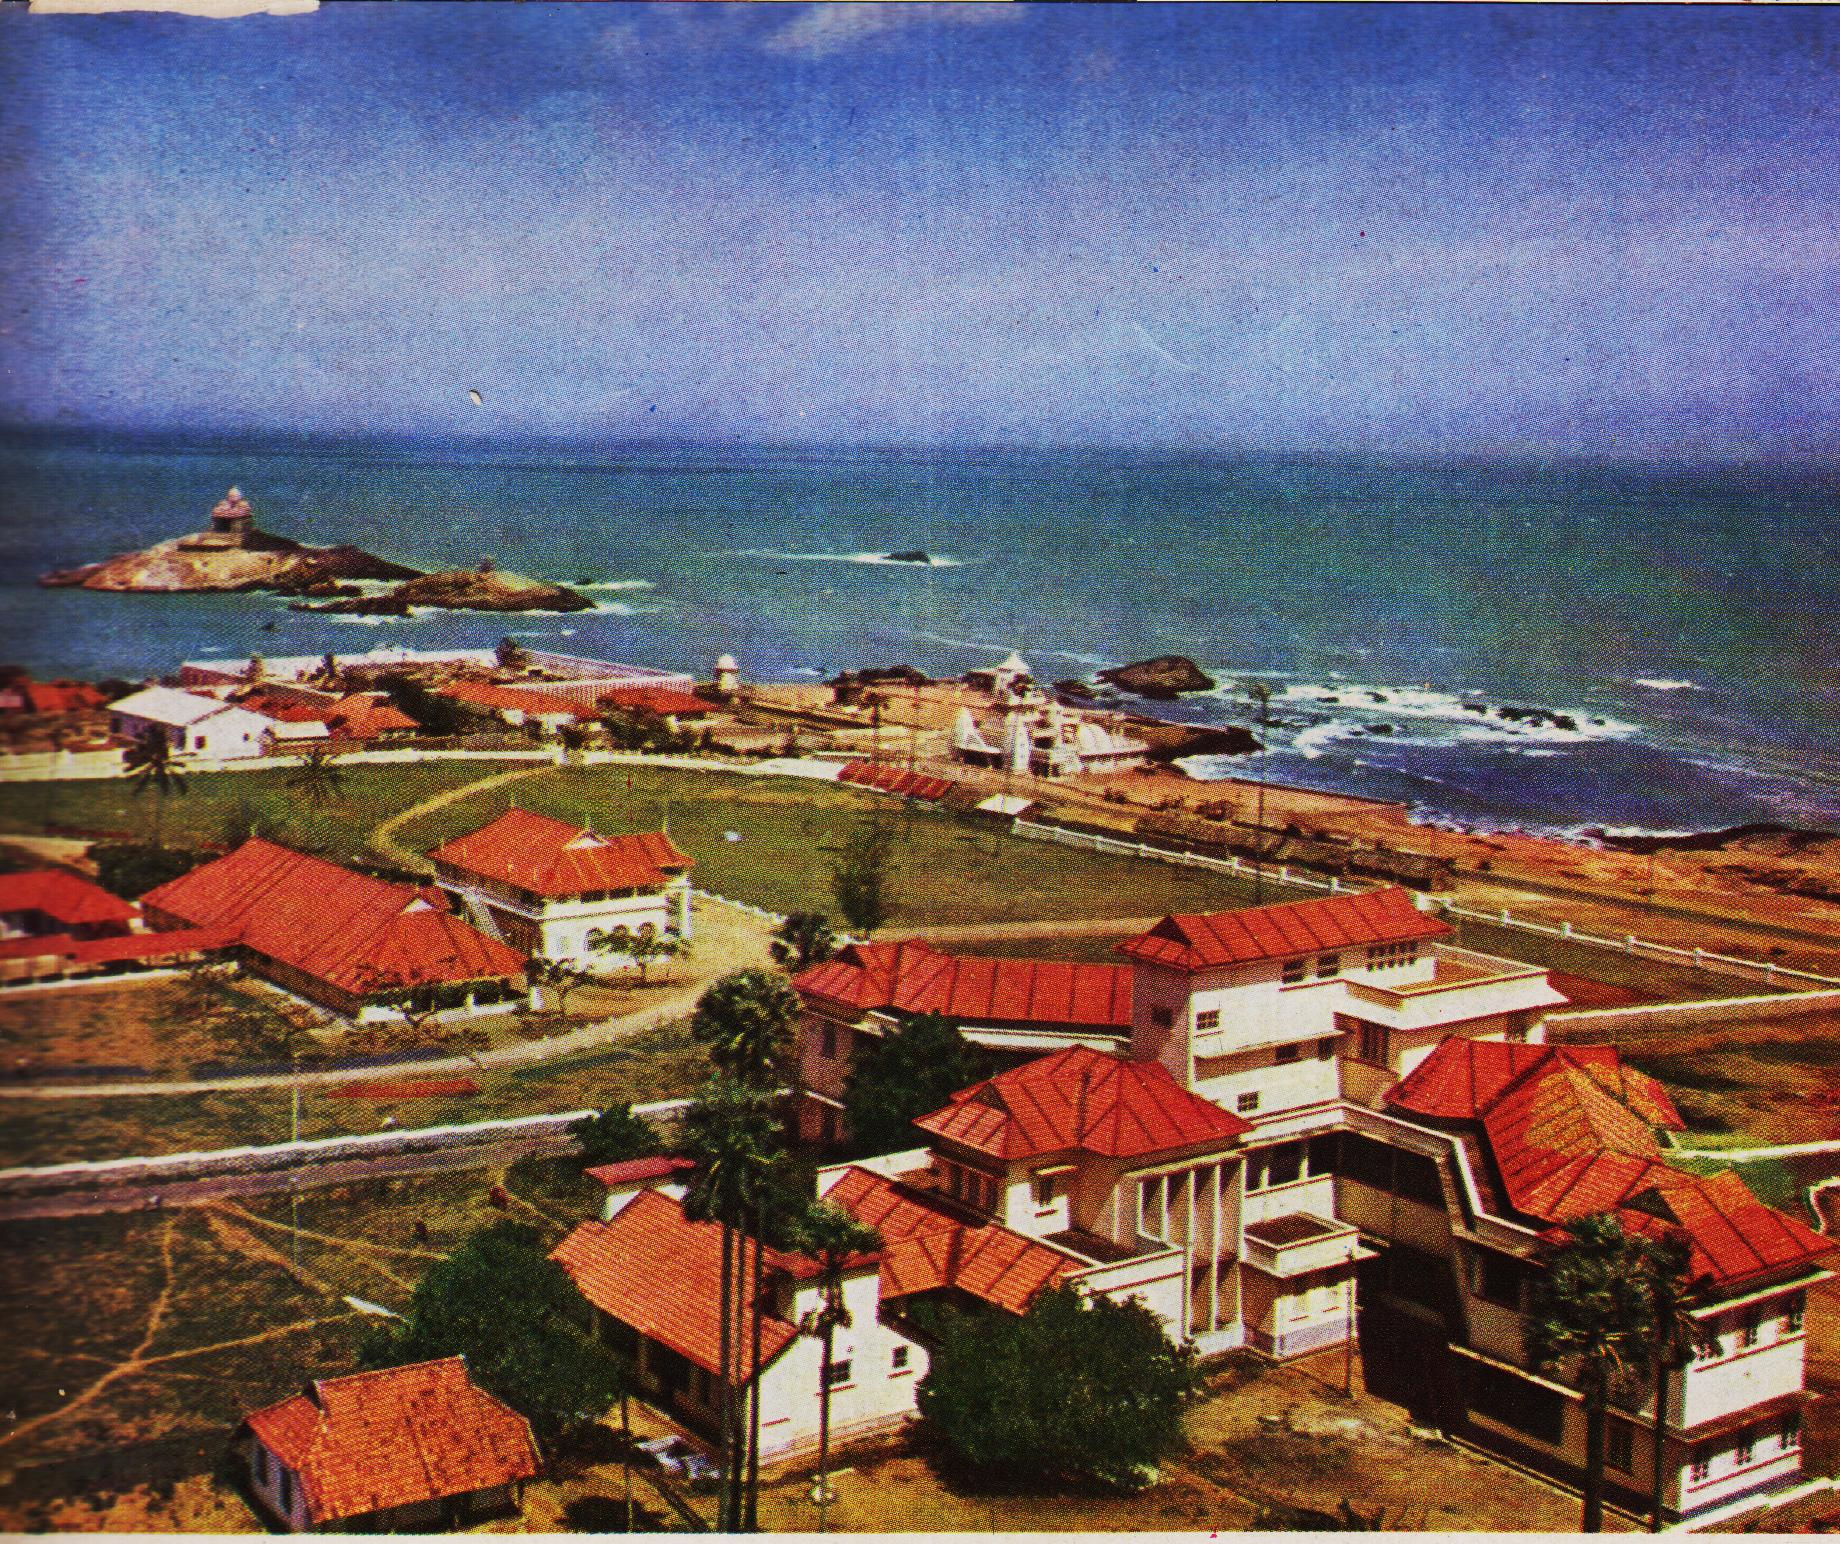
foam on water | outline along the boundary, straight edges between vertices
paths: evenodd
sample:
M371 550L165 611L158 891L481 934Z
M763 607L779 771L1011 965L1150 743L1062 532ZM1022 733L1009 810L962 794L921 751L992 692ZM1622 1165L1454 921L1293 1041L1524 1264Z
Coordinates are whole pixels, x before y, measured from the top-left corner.
M737 555L764 558L783 561L830 562L918 570L929 568L951 568L965 566L965 560L953 556L929 553L926 563L896 559L885 552L864 551L844 552L798 552L761 549L739 549Z

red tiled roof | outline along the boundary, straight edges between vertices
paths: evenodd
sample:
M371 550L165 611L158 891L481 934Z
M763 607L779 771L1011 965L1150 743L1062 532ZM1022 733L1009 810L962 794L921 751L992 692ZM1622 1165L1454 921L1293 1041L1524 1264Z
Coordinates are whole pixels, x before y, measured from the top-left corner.
M1166 916L1146 933L1118 945L1119 951L1137 959L1189 971L1282 958L1328 949L1444 937L1453 931L1449 924L1418 909L1409 893L1399 886L1377 890L1212 914L1178 914Z
M47 683L24 681L17 684L16 689L20 694L27 711L41 714L78 712L101 707L107 702L106 695L88 682L62 681Z
M609 1188L661 1178L696 1168L694 1160L666 1155L658 1155L590 1167L584 1171L587 1177Z
M713 1374L720 1375L721 1292L721 1227L715 1222L695 1222L684 1217L681 1205L657 1190L640 1191L610 1222L581 1222L551 1253L592 1305ZM763 1363L776 1358L797 1336L795 1327L779 1318L767 1317L760 1328ZM776 1265L782 1257L769 1251L768 1262ZM747 1272L751 1278L753 1251L748 1251ZM751 1279L741 1295L744 1301L751 1295Z
M839 773L840 781L912 798L931 801L943 798L955 785L952 780L911 771L872 761L859 760L846 763Z
M1022 1314L1039 1291L1089 1266L1072 1255L994 1223L968 1221L945 1202L925 1192L858 1167L848 1168L823 1197L881 1233L883 1244L879 1287L884 1302L938 1288L955 1288L1014 1314Z
M75 941L68 952L72 958L82 963L102 963L123 960L151 960L169 956L227 948L238 941L237 929L219 927L186 929L131 934Z
M137 917L137 909L130 903L92 883L64 870L48 869L0 875L0 913L36 911L66 926L127 925Z
M444 683L434 688L440 694L455 700L501 711L513 710L541 716L591 717L593 710L581 704L543 692L509 688L494 683L461 679Z
M566 897L587 892L659 886L690 866L693 860L660 832L604 836L528 810L511 809L484 827L444 843L429 855L435 861L545 897Z
M525 961L517 952L436 906L439 892L373 878L257 838L229 853L147 893L143 906L202 928L232 929L244 947L360 997L394 987L520 975Z
M952 955L935 950L921 939L898 942L848 946L831 959L799 973L792 982L801 992L861 1010L889 1008L905 1013L937 1012L956 1019L983 1022L1072 1025L1126 1035L1131 1026L1131 969L1127 966Z
M1692 1273L1725 1285L1810 1260L1833 1246L1825 1237L1757 1200L1733 1171L1704 1177L1669 1167L1651 1128L1681 1129L1683 1122L1665 1090L1654 1079L1624 1066L1614 1048L1531 1046L1469 1041L1452 1037L1386 1095L1389 1106L1409 1114L1475 1123L1509 1205L1521 1215L1556 1225L1608 1211L1632 1231L1654 1234L1671 1228L1690 1243Z
M1131 1158L1208 1143L1225 1143L1252 1129L1246 1121L1182 1087L1160 1062L1128 1060L1082 1047L1072 1047L1006 1071L958 1093L947 1107L916 1119L915 1124L931 1134L1006 1162L1078 1150L1103 1157Z
M459 1356L314 1382L310 1395L299 1395L248 1415L246 1425L298 1477L308 1516L318 1525L381 1510L455 1496L535 1477L542 1464L527 1421L471 1381Z
M336 733L353 739L368 740L385 733L414 731L419 727L416 722L387 701L369 694L353 694L342 699L328 710L327 723Z
M707 716L711 704L689 693L660 687L640 687L614 690L601 695L599 702L602 707L617 710L634 708L661 716L679 716L688 717Z

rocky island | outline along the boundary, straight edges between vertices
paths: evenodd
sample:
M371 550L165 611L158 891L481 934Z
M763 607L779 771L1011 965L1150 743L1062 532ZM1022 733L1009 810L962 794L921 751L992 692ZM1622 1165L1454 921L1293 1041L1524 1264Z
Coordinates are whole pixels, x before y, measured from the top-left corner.
M1212 690L1216 683L1187 657L1166 655L1120 667L1098 671L1098 679L1139 696L1167 700L1181 693Z
M118 554L101 561L45 574L38 583L52 587L78 587L101 591L158 593L270 591L287 594L335 594L351 580L399 580L417 577L418 571L377 557L354 546L313 547L257 528L249 501L235 487L212 509L210 529L164 541L141 551Z
M488 558L474 570L452 570L414 576L386 591L375 595L346 595L319 603L295 602L291 609L308 612L406 617L416 607L497 612L555 611L570 612L594 609L593 601L566 587L498 569Z

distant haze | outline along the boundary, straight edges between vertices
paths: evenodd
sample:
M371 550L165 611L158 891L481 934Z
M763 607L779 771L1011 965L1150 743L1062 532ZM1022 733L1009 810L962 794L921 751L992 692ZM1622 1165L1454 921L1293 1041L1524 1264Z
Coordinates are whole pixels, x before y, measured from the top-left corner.
M1742 454L1831 452L1840 418L1840 12L1786 8L335 5L305 16L237 20L0 15L0 418L22 424L644 442L739 440Z

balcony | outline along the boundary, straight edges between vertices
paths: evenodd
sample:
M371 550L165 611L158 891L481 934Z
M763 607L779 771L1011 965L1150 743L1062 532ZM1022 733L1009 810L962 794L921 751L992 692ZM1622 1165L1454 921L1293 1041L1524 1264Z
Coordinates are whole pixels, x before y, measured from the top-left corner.
M1271 1277L1288 1278L1371 1258L1376 1252L1360 1244L1358 1230L1351 1225L1307 1213L1293 1213L1248 1224L1245 1229L1245 1263Z
M1346 980L1347 1006L1361 1017L1394 1029L1412 1030L1494 1015L1563 1006L1568 999L1548 982L1546 968L1443 945L1433 950L1431 977L1392 985L1351 978Z

